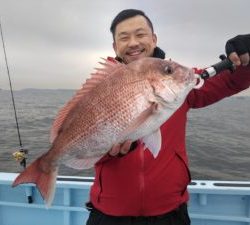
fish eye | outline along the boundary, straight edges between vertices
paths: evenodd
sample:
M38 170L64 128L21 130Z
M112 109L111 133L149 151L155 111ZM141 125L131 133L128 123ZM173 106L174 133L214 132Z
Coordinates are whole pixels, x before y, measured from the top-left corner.
M173 74L173 68L169 65L167 65L164 69L165 74L169 75Z

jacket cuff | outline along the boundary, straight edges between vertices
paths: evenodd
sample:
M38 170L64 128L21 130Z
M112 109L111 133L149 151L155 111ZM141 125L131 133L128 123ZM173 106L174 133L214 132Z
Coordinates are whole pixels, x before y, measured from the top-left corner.
M237 67L237 68L231 75L230 73L231 79L236 87L242 90L250 87L250 67L249 65L247 66L241 66Z

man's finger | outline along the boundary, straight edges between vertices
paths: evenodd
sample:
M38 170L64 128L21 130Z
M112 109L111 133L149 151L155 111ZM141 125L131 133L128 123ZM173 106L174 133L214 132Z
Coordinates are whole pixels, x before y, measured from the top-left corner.
M116 144L118 145L114 145L109 152L110 157L111 156L115 156L119 154L121 146L121 144Z
M124 142L121 146L120 153L123 154L123 155L128 153L130 149L132 142L131 140L128 140Z
M239 57L236 52L232 52L229 56L229 58L232 62L234 64L237 66L241 65L241 61Z
M242 64L243 66L247 66L249 64L250 60L249 53L245 53L245 54L239 56Z

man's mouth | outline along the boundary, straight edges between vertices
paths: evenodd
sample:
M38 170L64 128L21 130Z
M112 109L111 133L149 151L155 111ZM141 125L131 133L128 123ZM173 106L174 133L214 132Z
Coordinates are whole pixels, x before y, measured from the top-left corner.
M140 49L136 50L132 50L127 52L126 54L129 56L137 56L141 54L141 53L145 51L145 49L139 50Z

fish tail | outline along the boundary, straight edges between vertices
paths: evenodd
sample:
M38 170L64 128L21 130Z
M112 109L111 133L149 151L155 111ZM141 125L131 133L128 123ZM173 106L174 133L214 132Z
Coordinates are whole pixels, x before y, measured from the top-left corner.
M19 175L15 180L12 185L12 187L15 187L20 184L27 183L32 183L36 184L37 187L46 204L47 207L50 207L54 197L56 183L56 179L58 172L58 167L55 167L52 171L52 169L48 170L44 170L41 165L41 162L43 162L45 155L43 155L31 164L21 173Z

